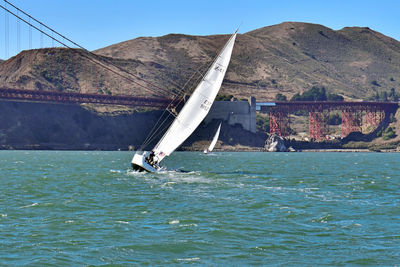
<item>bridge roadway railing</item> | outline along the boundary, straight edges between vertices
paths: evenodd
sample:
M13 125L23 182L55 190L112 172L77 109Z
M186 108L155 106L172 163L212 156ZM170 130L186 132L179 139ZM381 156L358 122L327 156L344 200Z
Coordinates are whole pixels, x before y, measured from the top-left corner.
M42 102L65 103L74 104L87 103L91 103L113 105L141 106L148 107L156 107L165 108L171 103L171 99L162 98L144 97L127 96L88 94L65 92L48 91L38 90L13 89L5 88L0 88L0 99L33 102Z
M267 105L260 105L260 112L280 111L291 112L303 110L311 112L321 111L328 110L326 111L335 110L351 110L374 111L378 110L387 111L392 111L396 110L399 106L399 102L374 102L368 101L358 102L354 101L350 102L342 101L296 101L292 102L272 102Z

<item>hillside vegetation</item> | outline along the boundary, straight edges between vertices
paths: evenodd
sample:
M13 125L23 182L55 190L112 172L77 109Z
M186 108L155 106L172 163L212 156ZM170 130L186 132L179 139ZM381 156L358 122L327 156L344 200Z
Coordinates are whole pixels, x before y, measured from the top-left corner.
M320 25L294 22L286 22L281 24L262 28L238 35L231 62L220 94L233 95L239 99L254 96L259 100L273 100L278 93L290 99L296 94L301 94L314 86L326 88L327 92L353 99L367 99L395 89L399 93L400 81L400 42L367 28L347 27L336 31ZM77 91L88 93L135 95L157 95L157 86L171 91L182 87L193 73L205 71L210 63L229 37L228 35L192 36L177 34L170 34L162 37L142 37L116 44L94 51L98 56L94 58L81 50L73 49L52 48L24 51L18 55L0 63L0 87L6 87L42 90ZM94 60L100 62L111 61L135 75L132 79L143 85L142 79L150 82L156 86L147 85L153 92L146 91L139 85L120 77L92 62Z

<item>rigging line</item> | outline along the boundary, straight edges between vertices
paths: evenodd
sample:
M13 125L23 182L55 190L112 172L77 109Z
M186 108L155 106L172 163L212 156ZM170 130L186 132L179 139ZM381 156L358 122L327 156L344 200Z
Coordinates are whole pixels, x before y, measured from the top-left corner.
M174 115L167 109L179 98L174 98L163 112L156 123L154 125L151 131L150 131L142 145L141 144L140 149L142 149L146 146L152 141L154 140L155 136L157 136L160 134L159 130L162 126L167 120L170 116L173 116L178 117ZM178 107L180 103L185 99L181 98L180 98L178 102L175 102L175 106ZM168 114L162 122L160 124L161 119L168 110ZM166 127L170 126L172 122L170 124L165 127L164 127L163 131Z
M136 84L144 89L153 93L160 93L156 91L148 88L140 84L134 80L121 74L114 70L106 66L100 62L98 60L97 62L86 55L82 53L80 54L92 62L99 65L117 75L128 80L129 81ZM0 5L0 7L4 9L7 12L11 14L19 19L31 27L35 29L53 40L62 45L68 48L72 49L73 48L55 38L51 36L47 33L38 28L27 21L6 8L4 6ZM99 57L99 56L89 51L84 49L84 51L89 53L90 54L96 56L94 57ZM166 91L164 89L164 93L169 95L172 92ZM76 49L73 51L82 51ZM111 64L114 66L118 68L115 64Z
M159 118L156 124L155 123L152 129L149 133L142 145L140 146L140 150L144 149L144 148L152 142L155 138L155 137L161 133L159 130L164 124L171 115L168 113L164 120L160 123L159 123L166 112L166 109L165 109L162 114ZM167 127L169 126L168 124ZM166 128L165 126L164 129ZM157 125L157 129L156 127Z
M171 92L164 90L161 92L149 88L145 86L144 86L133 79L129 77L125 76L102 63L101 60L103 60L107 62L105 63L109 63L109 61L104 59L104 58L90 52L88 54L94 57L95 57L95 59L91 58L86 54L82 53L81 54L92 62L117 75L121 77L126 79L131 82L152 93L159 94L161 94L165 96L170 96ZM123 71L124 70L114 64L110 64L118 69ZM88 52L87 50L75 50L77 51L84 52ZM129 74L131 73L127 72L125 73Z
M102 57L103 60L107 63L117 68L121 71L136 78L137 79L163 92L167 95L170 96L172 93L174 97L175 96L178 96L179 94L168 90L157 86L152 83L149 82L144 79L143 79L138 76L133 74L127 70L117 65L109 60L108 58ZM95 57L99 57L100 56L87 50L84 50L93 56ZM144 86L142 85L141 85L142 87Z
M191 76L184 85L182 89L183 89L188 85L191 80L193 80L196 74L200 74L201 78L200 76L196 81L198 83L200 79L204 77L204 74L200 72L200 68L201 70L204 66L201 66L195 70ZM205 67L206 65L208 70L210 67L214 62L218 56L217 54L217 56L213 58L213 59L209 64L205 65Z
M160 131L156 132L155 133L152 139L153 140L157 137L161 135L161 133L163 133L169 126L170 125L165 125L165 127L163 127ZM162 139L157 143L158 144L160 143ZM159 129L161 126L160 124L160 126Z
M181 97L178 102L178 96L174 98L173 98L158 120L151 130L143 143L140 147L140 149L146 148L144 147L151 143L150 142L154 140L155 136L159 135L159 133L156 135L157 132L166 121L169 117L171 114L168 115L160 125L158 125L161 119L164 115L168 108L172 103L176 102L176 106L180 106L179 105L184 99L185 98ZM182 89L186 94L184 87L185 88L186 88L191 80L193 80L196 74L198 73L202 74L199 70L203 67L199 67L189 78L184 85ZM199 81L202 77L200 77L195 81Z
M153 141L156 136L160 135L161 132L172 124L173 121L162 129L162 131L159 131L159 130L167 120L170 116L172 116L171 112L168 109L174 102L176 107L178 107L180 103L185 99L181 98L180 98L178 102L176 102L174 101L178 100L178 98L174 98L163 112L156 123L151 130L143 143L140 147L140 149L142 149ZM159 124L159 123L161 119L168 110L168 114L163 121Z
M198 78L197 78L195 82L198 86L199 81L204 78L208 71L204 73L200 72L200 68L201 69L205 66L201 66L196 70L185 84L184 87L193 79L196 74L200 74ZM205 64L207 71L217 59L220 55L219 52L212 60L211 62L206 65ZM192 87L193 91L197 86L193 88Z
M194 90L197 86L199 82L204 76L200 71L204 66L201 66L200 67L196 69L185 83L182 88L182 90L184 94L188 93L188 91ZM218 54L209 64L205 65L207 68L205 69L209 69L214 62L218 56ZM189 85L189 83L194 80L194 84L193 88L189 89L191 88L184 89ZM200 74L199 78L195 79L196 74ZM182 99L177 103L179 104L181 103L183 99ZM172 100L174 101L178 99L179 98L176 98ZM170 105L172 103L171 101ZM191 91L190 93L192 93Z
M144 148L146 146L150 143L150 139L153 140L156 133L161 126L165 123L166 119L159 125L155 131L154 130L159 122L161 118L164 114L168 107L167 107L162 114L157 122L149 133L144 142L141 146L140 148ZM206 75L202 75L197 79L197 83L207 75L210 70L211 66L215 63L220 56L222 52L229 42L233 37L233 35L237 33L237 29L234 34L230 36L230 37L222 49L213 59L209 65L208 63L208 71L204 74ZM201 67L199 67L192 75L185 84L183 88L185 88L187 85L193 78L196 74L197 72L201 73L199 71ZM184 99L182 98L177 102L176 106L178 106ZM176 98L172 99L170 103L170 106L176 99L177 101L177 96ZM166 117L168 118L170 115Z
M160 94L161 93L165 93L162 95L167 96L168 96L168 92L158 92L143 86L143 85L128 77L123 75L100 62L99 59L95 59L91 58L86 54L82 53L87 51L85 51L78 49L77 48L76 52L80 53L80 55L86 58L91 62L98 65L111 72L139 86L143 89L152 93Z
M181 98L177 102L178 98L177 97L173 99L172 99L168 106L166 107L156 123L153 127L151 131L150 131L142 145L140 147L141 149L148 145L150 142L154 140L155 136L157 136L161 133L159 131L157 134L157 132L161 127L165 122L166 124L167 119L171 116L171 111L170 113L168 109L174 102L175 104L175 106L178 107L180 103L185 99ZM161 119L168 110L168 115L164 120L163 122L159 124L159 123ZM164 129L172 124L172 121L170 124L163 128L164 131Z
M200 77L198 78L197 79L195 84L197 84L197 85L192 88L194 91L197 87L197 86L201 79L208 73L210 68L217 60L220 56L221 52L219 52L208 65L207 67L208 71L203 75L200 71L200 69L204 66L199 67L191 76L187 81L182 88L183 94L187 93L188 89L185 90L186 86L188 86L189 82L195 77L196 73L200 73ZM222 51L226 47L230 40L231 39L234 37L232 36L238 32L238 28L230 37L221 50ZM178 100L179 95L176 96L176 97L172 99L169 105L170 105ZM184 99L182 98L177 102L176 106L178 106ZM151 133L150 131L149 136ZM163 115L164 114L160 115L163 116Z
M36 22L43 26L47 29L59 36L78 47L93 55L97 56L97 55L90 51L86 49L82 46L73 41L61 34L46 25L28 14L14 5L8 1L4 0L7 3L13 7L18 11L22 12L24 15L28 16L29 19L33 19ZM179 94L168 91L168 90L155 85L133 74L112 62L106 59L103 59L103 60L124 72L150 85L159 90L163 91L169 95L171 94L171 93L175 95L179 95ZM28 24L32 27L33 27L38 30L42 33L68 48L72 48L62 42L58 41L47 34L40 30L36 27L30 24ZM18 18L26 22L26 21L21 18L2 6L1 7Z

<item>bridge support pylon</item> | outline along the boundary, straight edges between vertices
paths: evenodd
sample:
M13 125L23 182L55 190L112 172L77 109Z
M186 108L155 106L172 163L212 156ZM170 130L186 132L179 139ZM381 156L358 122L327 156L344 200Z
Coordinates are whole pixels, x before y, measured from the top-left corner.
M322 110L312 110L310 111L309 112L309 135L310 139L313 139L319 141L325 139L326 135L329 133L328 128L326 121L327 114Z
M355 109L344 109L346 110L342 110L342 136L344 137L348 135L352 132L362 132L362 114L361 110Z
M381 110L369 110L371 111L367 111L364 117L364 120L367 127L375 127L379 125L383 120L384 116L384 112Z
M270 133L275 133L279 135L280 136L287 136L288 134L289 122L289 112L288 112L284 110L274 110L270 112Z

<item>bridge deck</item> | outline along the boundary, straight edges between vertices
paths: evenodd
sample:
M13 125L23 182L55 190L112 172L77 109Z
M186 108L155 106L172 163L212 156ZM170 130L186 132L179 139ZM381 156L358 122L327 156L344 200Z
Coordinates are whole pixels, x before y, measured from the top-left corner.
M259 111L262 112L278 111L291 112L301 110L312 111L335 110L347 110L345 109L370 111L379 110L396 110L399 106L399 102L386 102L360 101L356 102L356 101L351 102L343 101L296 101L294 102L278 102L262 103L258 103Z
M36 102L72 103L76 104L85 103L91 103L113 105L141 106L150 107L157 107L164 108L173 100L164 98L143 97L127 96L120 96L104 95L92 94L72 93L49 91L16 89L0 88L0 99L13 100Z
M173 100L165 98L126 96L119 96L92 94L49 91L2 88L0 88L0 99L39 102L70 103L78 104L83 103L91 103L111 105L143 106L146 107L157 107L164 108ZM280 111L287 112L302 110L312 111L357 109L364 110L396 110L399 106L399 102L356 102L308 101L299 101L297 102L281 102L257 103L260 112Z

